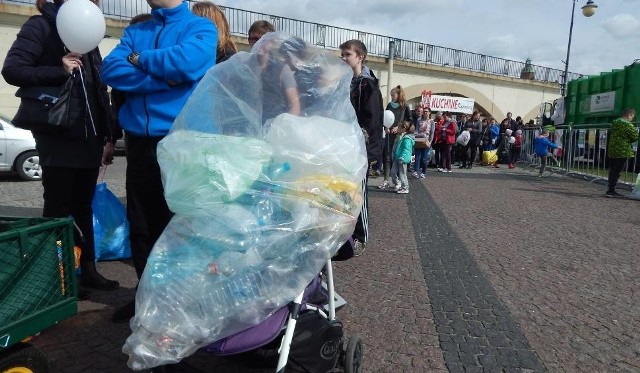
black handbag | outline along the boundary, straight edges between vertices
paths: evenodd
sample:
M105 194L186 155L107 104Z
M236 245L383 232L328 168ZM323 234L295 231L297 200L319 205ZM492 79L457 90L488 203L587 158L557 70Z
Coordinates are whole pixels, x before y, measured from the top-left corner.
M72 75L62 86L56 87L43 86L27 87L22 87L18 89L15 95L22 99L17 112L12 121L15 126L23 129L39 131L58 131L70 127L69 112L72 92L74 80Z

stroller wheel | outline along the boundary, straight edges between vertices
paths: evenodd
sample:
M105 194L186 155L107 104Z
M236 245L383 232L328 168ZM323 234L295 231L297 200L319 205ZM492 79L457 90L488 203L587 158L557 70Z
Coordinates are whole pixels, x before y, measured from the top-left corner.
M344 367L344 373L359 373L362 371L362 367L363 347L361 337L357 335L353 335L349 340L345 354Z

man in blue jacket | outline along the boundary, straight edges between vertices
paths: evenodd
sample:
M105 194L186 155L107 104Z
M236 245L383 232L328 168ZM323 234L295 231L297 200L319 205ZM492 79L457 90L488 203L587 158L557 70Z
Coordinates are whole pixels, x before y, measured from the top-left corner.
M184 0L147 0L152 9L152 20L127 27L119 44L104 60L101 77L105 83L113 88L125 93L125 101L118 113L119 122L125 133L127 165L126 178L127 212L130 223L130 239L133 259L138 278L142 275L149 253L172 216L164 198L160 170L156 156L156 145L168 132L175 118L183 107L191 93L209 68L215 64L218 35L215 25L207 19L193 15ZM135 305L132 301L114 313L113 321L127 321L135 314Z

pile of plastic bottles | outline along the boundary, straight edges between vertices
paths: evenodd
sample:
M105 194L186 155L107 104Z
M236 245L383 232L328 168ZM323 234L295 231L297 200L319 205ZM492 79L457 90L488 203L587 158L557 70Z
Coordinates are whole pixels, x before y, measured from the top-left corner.
M176 214L154 247L141 280L136 297L136 314L131 323L132 333L122 350L129 355L129 365L134 371L176 362L213 342L258 324L268 316L293 300L308 284L352 233L362 204L362 184L367 168L365 143L349 99L351 71L338 57L282 33L269 33L255 45L251 53L238 53L229 60L212 68L199 84L169 133L158 145L158 160L161 166L166 200ZM265 99L272 105L279 92L271 92L269 79L279 79L280 75L272 72L289 68L295 77L301 110L295 116L287 112L287 103L277 103L284 111L266 116Z

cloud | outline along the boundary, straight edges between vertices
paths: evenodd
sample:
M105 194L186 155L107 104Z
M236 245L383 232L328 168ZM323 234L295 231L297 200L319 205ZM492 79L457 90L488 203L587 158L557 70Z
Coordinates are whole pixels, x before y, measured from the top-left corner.
M498 56L504 58L511 58L509 56L513 57L514 54L520 54L515 49L518 42L518 38L511 34L504 35L489 37L482 47L480 49L480 53L482 53L493 56Z
M476 1L444 0L299 0L295 2L280 0L246 0L240 3L232 0L218 0L220 4L258 12L370 33L384 35L523 62L528 56L537 64L563 70L566 55L571 1L537 0L533 2L506 0ZM570 72L594 74L623 66L640 57L637 50L628 46L640 44L640 18L636 11L639 0L620 0L601 5L596 16L587 19L576 9L576 23L571 47ZM327 35L327 40L339 40L358 37L356 32L345 33L333 31ZM299 24L289 23L282 27L296 31ZM118 0L122 2L144 2L144 0ZM237 23L240 16L230 22Z
M619 14L607 19L603 22L602 27L614 37L622 37L634 35L640 30L640 22L637 18L630 14L622 13L624 14Z

